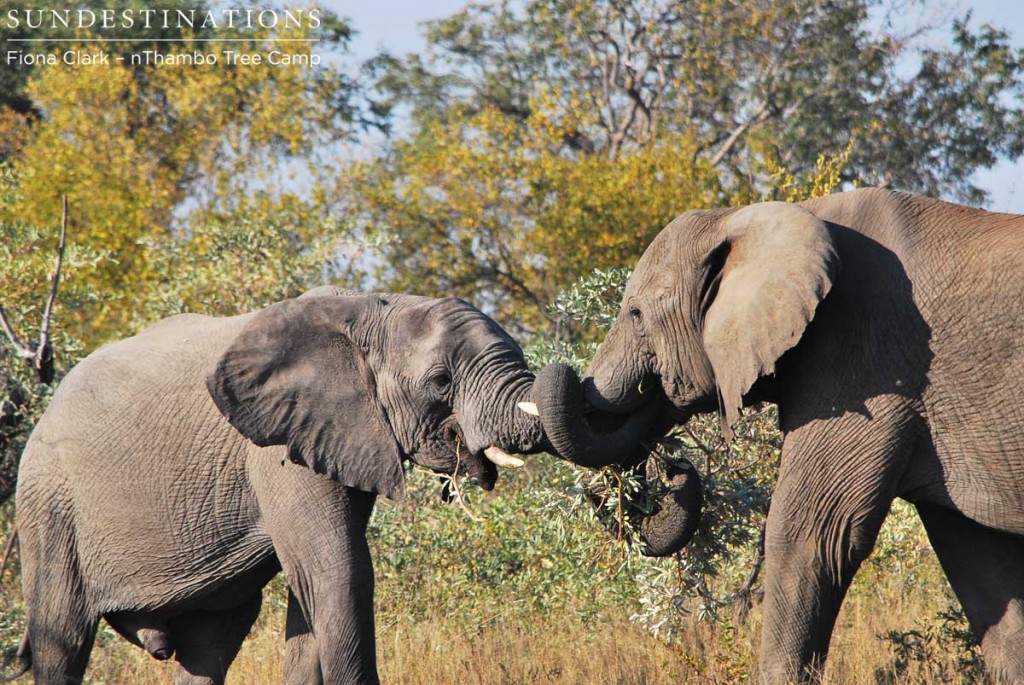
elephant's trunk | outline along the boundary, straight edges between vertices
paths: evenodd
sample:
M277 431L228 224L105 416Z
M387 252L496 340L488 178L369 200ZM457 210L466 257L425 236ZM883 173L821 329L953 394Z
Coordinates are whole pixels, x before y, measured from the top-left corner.
M505 384L493 397L486 409L488 421L476 421L480 425L494 426L490 431L474 436L474 446L483 449L484 456L499 466L522 465L520 464L502 463L506 457L516 454L533 454L543 452L552 452L553 448L546 438L544 428L539 418L522 411L518 406L531 403L535 376L531 373L524 373ZM465 428L472 432L475 422L470 422Z
M623 332L629 328L616 324L609 332L589 365L583 385L587 404L594 409L611 414L632 414L651 402L659 385L659 379L650 367L650 357L639 348L640 342L634 337Z
M665 427L658 402L651 402L626 418L624 423L609 433L595 433L584 416L584 391L574 370L566 364L550 364L538 374L534 386L533 395L547 439L558 455L578 465L595 468L612 465L637 466L650 451L642 445L645 438L662 434ZM660 499L653 512L633 522L643 542L643 553L648 556L668 556L682 549L697 531L703 499L702 484L695 468L688 464L670 469L668 491ZM603 419L614 418L604 414Z
M536 393L536 383L534 379L534 382L521 386L513 397L506 410L513 417L513 423L515 439L521 453L528 454L543 452L549 452L554 449L547 437L544 426L538 417L521 410L519 406L530 402Z
M703 501L703 489L701 479L695 467L687 461L670 466L668 474L668 490L660 497L651 514L642 514L629 510L626 515L641 544L640 552L647 557L664 557L671 556L685 547L696 532L699 526ZM611 535L618 537L629 534L624 532L618 519L613 517L602 518ZM589 497L601 516L604 497L592 492ZM652 479L652 474L648 473L646 480Z
M699 525L703 499L703 489L701 479L697 470L691 463L687 462L678 466L672 466L669 471L669 485L668 490L653 513L634 522L643 545L641 551L645 556L656 557L666 557L676 553L685 547L696 532Z
M558 363L548 365L537 375L533 394L542 425L548 440L559 456L581 466L598 468L615 464L635 463L648 453L641 443L643 438L653 434L658 416L658 407L653 403L631 415L615 430L609 433L595 433L584 417L584 393L576 372L569 365Z

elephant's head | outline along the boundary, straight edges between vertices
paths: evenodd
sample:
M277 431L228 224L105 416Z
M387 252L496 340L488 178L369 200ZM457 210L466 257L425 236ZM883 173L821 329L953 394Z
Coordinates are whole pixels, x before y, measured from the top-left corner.
M516 404L528 398L534 379L517 344L492 320L462 300L392 295L366 295L326 286L250 315L206 381L216 405L235 428L259 446L287 445L290 459L354 488L399 499L404 493L403 460L410 460L441 474L466 473L487 490L493 487L497 477L496 464L512 465L518 462L508 452L533 453L547 448L539 420L516 410Z
M777 359L798 342L837 274L838 261L827 226L807 210L792 204L766 203L737 209L687 212L668 225L648 247L627 284L620 313L589 367L580 388L563 370L541 371L535 393L543 423L553 447L566 458L592 465L616 463L626 455L635 460L639 445L661 436L669 427L699 412L719 410L723 437L730 438L745 397L759 378L773 373Z

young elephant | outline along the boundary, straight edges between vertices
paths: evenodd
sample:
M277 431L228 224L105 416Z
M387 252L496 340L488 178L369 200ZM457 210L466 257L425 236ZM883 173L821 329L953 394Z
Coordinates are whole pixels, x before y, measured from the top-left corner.
M534 453L546 446L539 421L515 410L534 384L518 345L496 324L466 302L396 295L360 295L325 286L250 314L223 319L191 314L166 319L137 336L97 350L68 374L32 435L21 462L16 502L28 627L18 655L40 685L81 681L100 618L158 659L177 658L177 683L220 683L259 611L261 588L283 568L288 584L286 683L378 683L375 659L372 568L365 532L376 494L399 500L404 494L403 462L409 460L443 474L467 473L487 490L496 483L496 465L517 463L506 452Z
M767 399L778 403L784 440L780 472L767 521L764 617L760 664L763 683L812 680L825 659L834 623L851 579L870 551L895 496L915 503L931 541L997 679L1018 684L1024 680L1024 217L966 208L908 194L870 188L796 204L767 203L741 208L687 212L669 224L649 246L628 282L619 317L596 354L583 383L587 401L600 411L636 416L655 406L670 407L680 423L695 412L719 411L724 435L728 436L743 404ZM576 399L539 393L540 387L580 391L577 379L564 368L552 367L538 374L535 395L550 442L564 457L583 446L597 460L607 444L618 453L646 437L631 421L600 440L592 439Z

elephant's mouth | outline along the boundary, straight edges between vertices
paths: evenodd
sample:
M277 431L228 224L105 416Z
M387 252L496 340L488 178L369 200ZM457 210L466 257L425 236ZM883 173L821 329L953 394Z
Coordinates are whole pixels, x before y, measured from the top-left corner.
M468 449L461 428L452 417L430 434L408 455L410 460L440 475L447 476L467 476L471 482L486 491L493 490L498 478L498 471L495 459L500 463L501 457L494 458L484 452L491 452L493 448L473 453ZM445 494L451 490L446 486L441 496L447 499Z

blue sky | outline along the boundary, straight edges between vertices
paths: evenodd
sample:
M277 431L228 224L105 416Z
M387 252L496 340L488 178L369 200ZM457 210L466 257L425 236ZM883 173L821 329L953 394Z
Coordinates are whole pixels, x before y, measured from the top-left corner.
M321 0L321 5L352 21L354 28L359 32L352 44L353 55L363 60L382 48L398 54L420 51L424 45L421 23L427 20L446 16L465 6L465 0ZM973 10L973 22L975 26L985 23L1007 29L1016 47L1024 46L1024 3L1020 0L987 0L957 1L937 3L931 0L920 10L924 17L940 18L944 16L957 15L968 9ZM991 193L990 209L1024 214L1024 161L1014 164L1003 162L992 169L977 173L976 182Z

